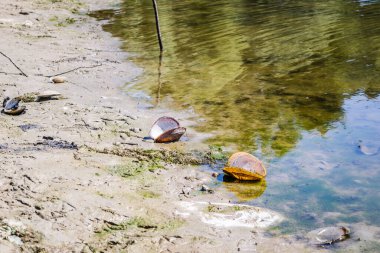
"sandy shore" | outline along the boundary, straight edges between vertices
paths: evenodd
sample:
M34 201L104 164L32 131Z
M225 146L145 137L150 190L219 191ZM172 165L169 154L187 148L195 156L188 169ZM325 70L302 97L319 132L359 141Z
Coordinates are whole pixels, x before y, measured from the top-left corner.
M0 83L3 96L18 96L29 93L53 90L62 93L61 99L38 102L23 103L27 108L26 113L19 116L1 115L0 146L1 177L0 182L1 195L0 208L0 252L253 252L309 252L317 250L306 246L305 242L282 236L274 237L263 234L266 228L281 221L284 217L273 211L240 205L229 205L229 193L222 189L212 189L215 178L200 165L211 161L208 147L194 141L196 133L192 131L189 116L181 112L140 110L137 102L121 93L120 86L135 79L144 71L128 61L128 54L119 50L119 42L101 29L101 23L85 15L88 11L115 6L117 1L93 0L3 0L0 12L0 51L7 55L27 76L20 75L20 71L5 57L0 57ZM175 116L189 129L186 141L165 145L143 140L153 122L161 115ZM59 84L51 83L49 76L76 69L64 75L66 82ZM202 185L210 187L212 191L201 191Z

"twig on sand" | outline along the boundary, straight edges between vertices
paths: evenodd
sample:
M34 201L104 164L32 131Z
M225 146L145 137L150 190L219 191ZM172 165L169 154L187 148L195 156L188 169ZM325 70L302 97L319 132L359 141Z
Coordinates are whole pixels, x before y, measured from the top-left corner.
M134 146L138 145L138 143L128 142L121 142L121 144L129 145Z
M62 201L71 207L76 210L77 208L73 205L66 201Z
M8 72L0 71L0 74L11 75L23 75L20 73L12 73Z
M20 74L26 77L28 77L28 75L23 72L13 61L11 58L2 52L0 50L0 54L2 55L10 61L20 72Z
M42 76L50 78L52 77L60 75L69 73L75 71L79 69L88 69L98 67L104 65L100 63L100 64L89 66L85 66L79 67L63 72L52 75L44 75Z
M105 52L120 53L125 53L125 51L121 50L104 50L100 49L88 48L84 48L84 49L97 52Z

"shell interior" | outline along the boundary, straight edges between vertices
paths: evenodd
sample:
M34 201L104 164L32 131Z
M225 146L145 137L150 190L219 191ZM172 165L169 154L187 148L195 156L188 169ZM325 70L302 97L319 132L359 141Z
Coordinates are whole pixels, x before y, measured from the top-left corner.
M18 108L18 106L20 99L18 98L12 98L12 99L7 101L5 104L5 105L4 109L7 110L14 110Z

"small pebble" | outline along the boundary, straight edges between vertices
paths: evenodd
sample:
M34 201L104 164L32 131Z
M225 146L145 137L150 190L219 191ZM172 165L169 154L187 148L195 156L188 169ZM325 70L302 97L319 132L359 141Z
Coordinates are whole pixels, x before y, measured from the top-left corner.
M187 187L185 187L182 189L182 193L185 195L190 195L191 191L191 188Z
M201 191L209 191L210 189L208 186L204 185L201 186Z
M24 22L24 26L31 27L33 26L33 22L29 20L27 20Z
M213 178L214 176L215 178L218 177L219 173L214 172L211 174Z
M143 131L139 128L130 128L130 132L131 131L135 133L137 133Z
M65 77L57 76L55 78L54 76L51 80L55 83L64 83L66 79Z
M184 179L186 180L193 181L196 179L193 177L189 176L185 176Z

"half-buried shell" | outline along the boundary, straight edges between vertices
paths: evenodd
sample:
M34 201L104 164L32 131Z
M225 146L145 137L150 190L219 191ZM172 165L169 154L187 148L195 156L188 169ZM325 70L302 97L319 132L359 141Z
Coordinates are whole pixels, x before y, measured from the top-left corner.
M178 141L181 137L186 131L186 128L182 127L180 127L179 122L173 118L169 117L161 117L154 123L149 133L150 137L156 142L161 143Z
M252 155L244 152L237 152L230 157L227 164L223 170L226 174L235 178L239 180L244 180L249 181L260 180L266 176L266 170L263 164L259 159Z
M51 90L47 90L42 92L41 92L37 94L36 101L39 102L37 101L48 100L54 98L58 97L56 96L61 96L61 93L60 93L56 91Z

